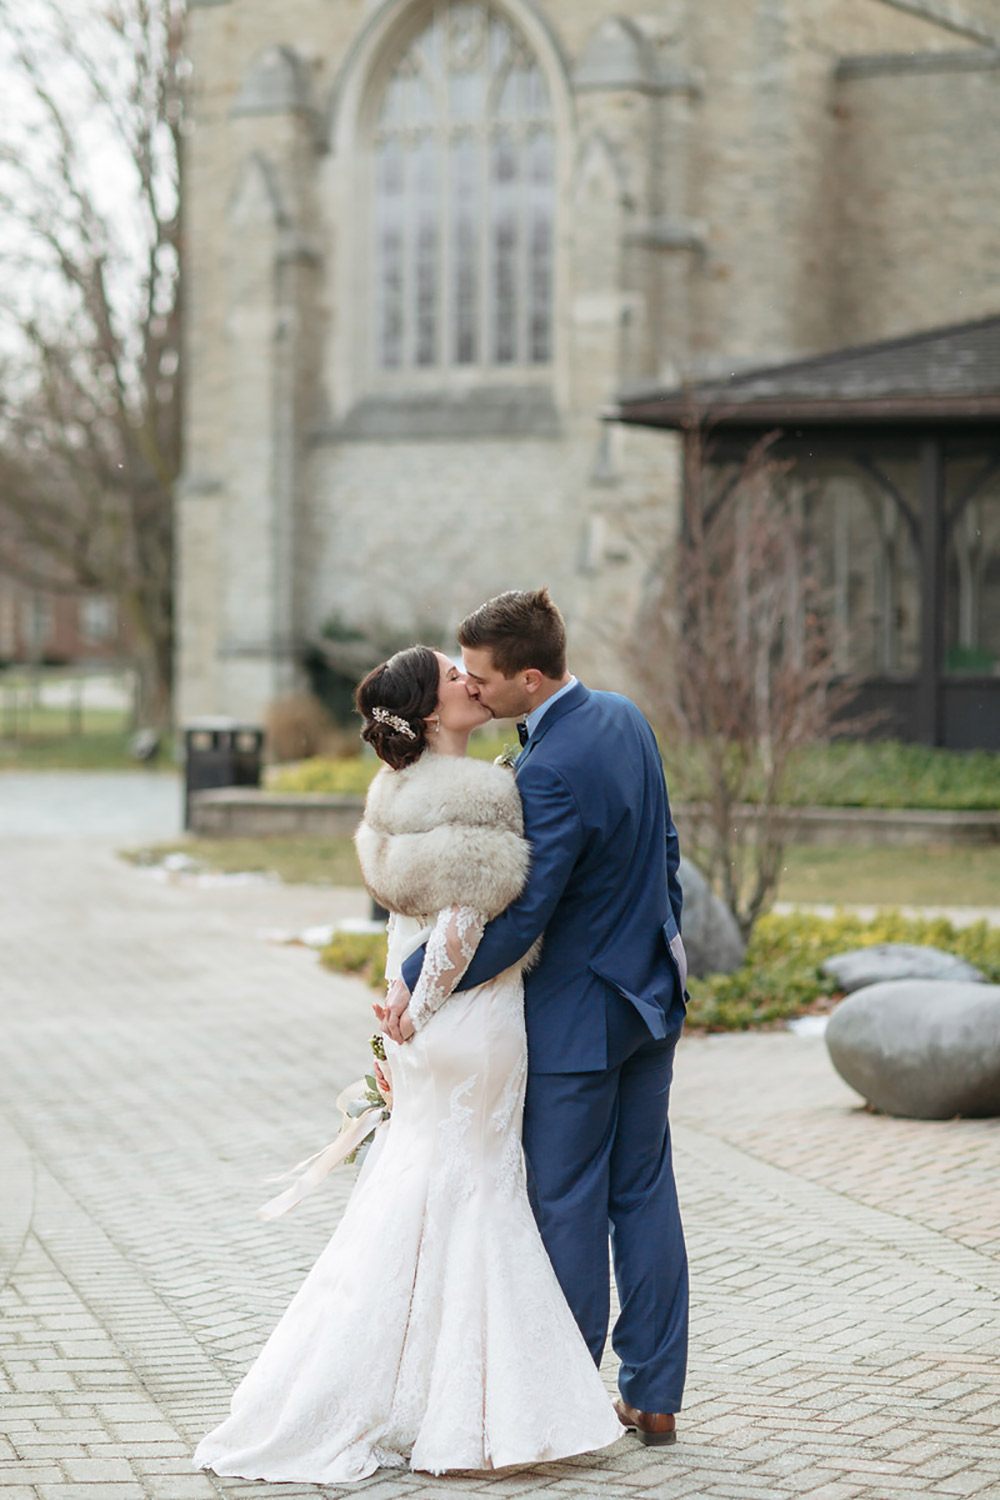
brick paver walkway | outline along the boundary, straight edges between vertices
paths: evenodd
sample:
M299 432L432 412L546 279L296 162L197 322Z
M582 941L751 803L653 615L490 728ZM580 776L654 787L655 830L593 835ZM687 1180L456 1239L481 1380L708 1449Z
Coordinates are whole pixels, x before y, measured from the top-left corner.
M192 1444L226 1409L229 1393L330 1232L350 1184L346 1174L276 1225L255 1219L267 1175L295 1161L328 1138L336 1093L365 1063L369 996L358 982L325 975L308 951L265 944L258 931L365 907L359 893L163 886L116 861L89 821L81 838L38 837L23 805L0 850L0 1170L0 1500L193 1500L197 1497L350 1493L222 1481L189 1470ZM910 1496L1000 1496L1000 1122L908 1123L869 1116L830 1070L821 1039L778 1034L686 1039L679 1055L675 1105L677 1164L693 1263L693 1343L689 1398L677 1447L655 1452L627 1437L604 1455L493 1476L378 1475L359 1488L368 1500L544 1494L554 1500L632 1496L873 1500ZM129 826L142 837L141 796Z

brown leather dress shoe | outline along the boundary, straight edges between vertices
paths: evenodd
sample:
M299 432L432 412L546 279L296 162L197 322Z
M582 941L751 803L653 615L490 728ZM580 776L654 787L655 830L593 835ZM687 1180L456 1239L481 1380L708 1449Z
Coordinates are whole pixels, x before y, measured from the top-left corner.
M623 1426L635 1432L641 1443L650 1446L670 1445L676 1441L675 1415L665 1413L647 1413L632 1407L619 1398L614 1402L615 1410Z

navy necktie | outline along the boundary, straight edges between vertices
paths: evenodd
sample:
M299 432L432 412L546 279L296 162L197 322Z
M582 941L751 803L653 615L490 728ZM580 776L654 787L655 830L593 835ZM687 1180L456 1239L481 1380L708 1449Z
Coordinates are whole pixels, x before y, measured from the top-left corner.
M516 726L519 742L522 747L527 744L529 737L529 732L525 721L517 721Z

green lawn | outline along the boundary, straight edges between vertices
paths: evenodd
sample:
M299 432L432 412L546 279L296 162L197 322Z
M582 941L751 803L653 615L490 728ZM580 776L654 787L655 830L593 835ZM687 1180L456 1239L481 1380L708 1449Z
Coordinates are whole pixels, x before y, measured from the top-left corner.
M0 739L0 771L92 770L96 771L136 769L136 762L127 749L131 733L120 729L102 730L96 728L80 736L64 734L56 735L33 735L15 742ZM169 752L164 751L160 757L159 766L176 770Z
M29 680L8 673L0 677L0 770L110 770L134 768L136 764L127 748L132 734L130 713L127 709L84 706L79 711L71 704L50 707L37 701ZM44 686L51 687L54 679L47 677ZM87 681L80 678L80 687L85 690ZM170 757L164 753L160 763Z

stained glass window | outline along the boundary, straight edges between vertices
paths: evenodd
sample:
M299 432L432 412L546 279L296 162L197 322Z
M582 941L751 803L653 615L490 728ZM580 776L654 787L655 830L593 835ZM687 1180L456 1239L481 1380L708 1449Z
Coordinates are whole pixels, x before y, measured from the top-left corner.
M525 39L499 10L481 0L436 0L424 27L398 58L379 101L374 129L374 323L376 367L388 371L459 367L535 367L550 364L553 354L555 159L554 123L547 84Z

